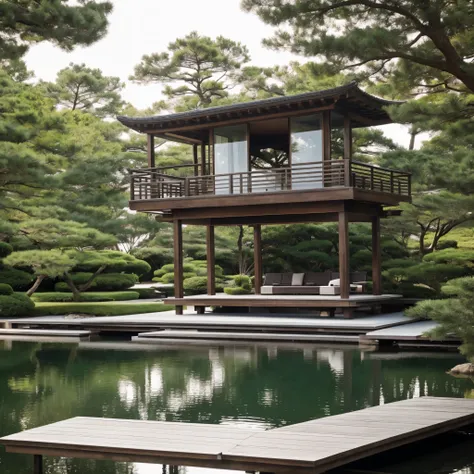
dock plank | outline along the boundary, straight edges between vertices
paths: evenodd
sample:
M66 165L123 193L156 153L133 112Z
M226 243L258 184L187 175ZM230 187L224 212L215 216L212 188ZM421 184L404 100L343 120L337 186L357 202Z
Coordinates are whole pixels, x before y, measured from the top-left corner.
M474 399L465 399L423 397L418 399L406 400L265 431L253 429L216 425L79 417L28 430L2 438L0 443L6 446L6 451L60 456L120 459L159 463L164 462L185 465L253 471L309 473L318 474L363 458L472 424L474 420Z

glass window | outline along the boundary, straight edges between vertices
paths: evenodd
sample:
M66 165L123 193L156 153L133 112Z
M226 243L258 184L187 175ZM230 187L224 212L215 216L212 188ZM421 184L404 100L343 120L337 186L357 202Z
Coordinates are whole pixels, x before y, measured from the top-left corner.
M340 114L333 111L331 114L331 160L344 159L344 117Z
M247 124L242 125L228 126L214 129L214 149L215 171L215 175L223 175L233 173L248 172L248 166ZM244 186L241 186L240 180L240 176L234 176L231 182L231 177L227 176L216 176L216 194L228 194L244 192ZM245 174L242 179L246 180Z
M308 166L297 166L309 163L321 162L323 159L322 118L320 114L291 118L291 153L292 175L292 189L310 189L323 187L321 172L317 173L314 169L310 172Z

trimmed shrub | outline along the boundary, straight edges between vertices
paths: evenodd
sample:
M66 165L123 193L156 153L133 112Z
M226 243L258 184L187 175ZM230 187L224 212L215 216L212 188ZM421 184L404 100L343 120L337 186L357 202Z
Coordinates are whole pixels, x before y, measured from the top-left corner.
M401 294L406 298L432 299L439 297L438 296L438 292L432 288L422 285L418 285L408 282L403 282L397 287L396 293Z
M148 272L152 269L146 261L137 259L133 255L124 253L119 251L109 250L103 250L100 252L101 257L106 256L111 262L107 267L106 272L117 273L125 272L130 274L132 273L140 275ZM100 259L98 260L91 259L78 265L74 268L76 272L94 272L101 266L102 262Z
M173 310L175 306L166 305L159 303L144 303L130 304L113 302L83 303L37 303L33 313L37 316L56 315L81 314L85 314L93 316L114 316L135 314L159 312Z
M9 255L13 252L13 247L9 244L5 242L0 242L0 259L2 259Z
M462 250L450 248L443 250L437 251L424 256L423 258L423 262L428 262L436 264L447 264L464 266L473 268L474 264L474 250Z
M138 276L132 273L128 274L124 273L106 273L98 276L95 280L93 286L94 290L101 291L119 291L128 289L135 285L139 280Z
M444 240L437 243L436 250L441 250L450 248L454 248L454 249L458 248L458 242L455 240Z
M187 295L207 294L207 276L196 276L184 280L183 285L184 290ZM216 285L216 291L221 292L223 291L223 284L222 280L216 278L215 287Z
M121 291L126 290L138 283L138 277L134 274L110 273L101 274L96 277L88 291ZM72 281L77 285L81 285L86 283L92 275L92 273L82 272L71 274ZM60 292L71 292L66 282L58 282L55 286L55 291Z
M20 270L10 267L5 266L0 268L0 283L9 284L13 289L17 291L26 290L30 287L34 279L33 275L24 271Z
M13 294L13 289L10 285L2 283L0 285L0 295L8 295L6 296Z
M402 258L399 258L395 259L391 259L383 261L382 262L382 269L386 270L395 268L404 269L410 267L411 267L420 263L419 261L415 259Z
M158 280L161 282L167 284L174 283L174 273L166 273Z
M237 287L239 286L235 287L225 287L224 290L225 293L231 295L243 295L248 294L251 292L247 289L242 287Z
M139 296L139 299L145 299L156 298L157 296L157 292L155 288L133 288L133 292L137 292Z
M35 308L35 304L29 297L24 294L20 293L15 293L8 295L0 295L0 317L10 317L31 316Z
M124 291L122 292L86 292L81 294L81 302L96 302L119 301L125 301L134 300L139 298L139 293L136 291ZM49 293L35 293L32 297L33 301L38 302L73 302L73 297L72 293Z
M224 288L224 293L231 295L237 295L250 294L252 290L252 282L250 277L246 275L235 275L230 283L230 286Z

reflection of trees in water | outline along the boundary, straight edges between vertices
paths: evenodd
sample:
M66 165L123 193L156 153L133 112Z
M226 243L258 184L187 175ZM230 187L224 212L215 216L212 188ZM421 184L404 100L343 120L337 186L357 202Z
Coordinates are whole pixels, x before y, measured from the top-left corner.
M444 372L458 361L455 356L438 359L423 358L384 360L373 359L357 350L328 348L283 350L274 345L268 349L234 349L158 350L154 352L94 350L84 350L74 346L36 345L14 344L7 357L0 357L0 436L78 415L160 420L216 423L253 422L265 427L280 426L419 395L460 396L473 388L472 381L452 378ZM83 460L61 460L47 459L47 472L58 474L129 474L134 472L132 465ZM1 474L22 474L30 472L29 457L6 455L1 457Z

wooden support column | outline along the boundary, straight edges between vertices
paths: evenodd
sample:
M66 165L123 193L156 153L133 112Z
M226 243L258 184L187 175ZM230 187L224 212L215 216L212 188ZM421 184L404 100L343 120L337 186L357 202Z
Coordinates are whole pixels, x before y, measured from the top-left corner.
M376 216L372 218L372 270L373 292L374 295L378 295L382 294L381 266L381 255L380 232L380 216Z
M254 226L254 272L255 280L254 282L255 294L261 294L261 289L263 277L262 266L262 257L261 234L261 225L259 224Z
M147 155L148 167L150 168L154 168L155 166L155 156L154 139L154 135L150 134L147 134Z
M193 147L193 156L194 172L194 176L198 176L198 145L194 144Z
M184 298L183 281L183 245L182 224L182 220L174 220L173 223L174 231L173 235L174 261L174 288L175 298ZM180 315L183 314L183 306L179 305L181 306L176 306L176 314Z
M202 176L206 175L206 147L204 143L202 143L201 146L201 170L200 175Z
M344 116L344 128L343 132L344 142L344 158L349 160L352 159L352 150L353 144L352 133L352 129L350 117L346 116Z
M207 257L207 272L208 276L207 285L207 295L215 295L216 291L215 290L215 234L213 225L208 225L206 229L206 235Z
M341 298L348 298L350 294L349 262L349 248L348 225L348 213L342 210L338 215L339 248L339 266L340 288L340 294Z
M323 149L323 160L326 161L332 160L331 159L331 113L329 110L323 112L322 123L322 127Z
M33 474L43 474L43 456L41 455L34 455L33 462L34 467L33 468Z

